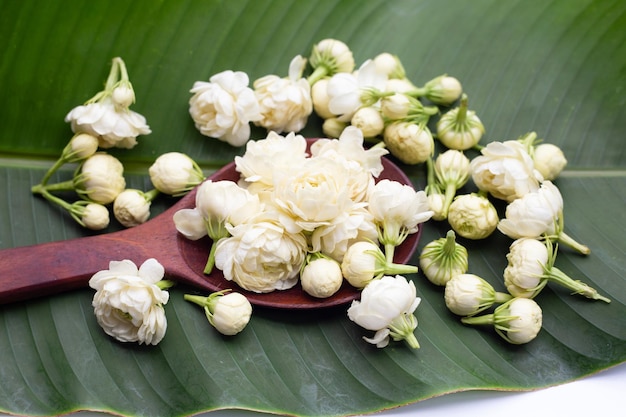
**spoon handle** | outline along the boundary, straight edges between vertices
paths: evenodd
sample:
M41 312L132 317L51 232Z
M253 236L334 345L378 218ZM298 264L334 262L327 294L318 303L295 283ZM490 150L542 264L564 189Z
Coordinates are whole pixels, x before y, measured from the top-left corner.
M0 304L24 300L39 296L54 294L62 291L86 287L89 279L97 271L107 269L111 260L129 259L140 262L148 257L147 248L133 238L133 234L123 231L114 233L73 239L69 240L7 249L0 251Z

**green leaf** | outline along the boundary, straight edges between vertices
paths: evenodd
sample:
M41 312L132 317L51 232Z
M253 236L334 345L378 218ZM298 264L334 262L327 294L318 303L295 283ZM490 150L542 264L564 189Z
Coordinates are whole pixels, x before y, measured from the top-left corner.
M347 319L344 308L309 315L256 309L249 327L235 337L222 337L205 321L204 312L181 298L191 288L175 287L166 308L169 332L157 347L120 344L105 335L94 320L90 289L0 306L0 411L22 415L55 415L86 409L125 415L177 416L230 407L294 415L344 415L372 412L456 391L474 389L526 390L560 384L626 361L626 254L624 249L626 177L625 134L626 3L620 0L522 1L349 0L293 1L283 0L77 1L72 3L27 1L4 3L0 21L0 89L3 93L0 139L0 249L89 235L63 212L29 193L72 135L64 115L100 90L115 55L124 58L138 99L132 109L146 116L153 132L131 150L115 151L125 164L129 186L151 189L146 169L158 154L176 150L192 155L209 174L243 151L198 134L187 112L192 83L227 69L246 71L252 80L271 73L285 76L292 56L309 54L313 43L325 38L338 38L351 46L358 64L384 51L399 55L411 80L418 85L445 72L459 78L488 131L482 142L513 139L530 131L561 147L570 163L556 183L564 195L566 232L593 249L587 258L562 249L555 265L571 276L586 282L613 300L611 304L589 301L550 285L538 298L544 313L544 327L537 339L524 346L508 346L492 330L465 326L445 308L441 288L431 286L421 274L415 277L422 303L418 309L420 350L410 350L400 343L378 350L360 339L368 334ZM510 240L498 232L484 241L462 241L470 250L470 270L503 289L501 277ZM446 235L446 224L430 222L425 226L418 252L430 240ZM425 185L423 166L403 166L418 187ZM310 137L321 136L321 121L313 116L303 134ZM173 200L160 197L155 203L154 214L169 206ZM70 169L59 172L52 180L69 179ZM255 138L265 134L254 128Z

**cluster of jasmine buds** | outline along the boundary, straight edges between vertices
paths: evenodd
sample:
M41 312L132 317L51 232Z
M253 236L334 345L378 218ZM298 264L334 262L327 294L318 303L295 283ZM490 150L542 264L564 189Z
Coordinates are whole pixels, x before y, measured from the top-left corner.
M40 195L50 202L66 210L81 226L94 230L106 229L110 223L109 204L116 220L124 227L132 227L144 223L150 216L151 203L160 192L176 196L183 195L204 180L204 175L196 163L186 155L174 152L161 155L150 168L150 176L155 188L146 192L136 189L126 189L123 164L118 158L108 153L106 148L133 148L137 143L137 135L150 133L144 117L130 110L129 106L135 102L135 94L122 58L115 58L104 89L99 92L86 103L73 109L66 118L75 133L57 160L44 175L40 183L32 187L32 192ZM72 179L50 184L51 177L65 164L76 164ZM73 192L78 201L70 203L56 193Z

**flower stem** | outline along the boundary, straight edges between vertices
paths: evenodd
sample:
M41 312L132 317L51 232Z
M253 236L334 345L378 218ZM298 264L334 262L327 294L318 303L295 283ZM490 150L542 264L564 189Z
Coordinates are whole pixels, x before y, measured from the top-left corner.
M308 82L311 86L321 79L328 75L329 71L329 69L324 65L319 65L314 71L307 79Z
M443 207L442 212L442 216L447 219L449 208L453 200L456 195L457 188L455 183L454 182L450 182L446 184L445 193L445 198Z
M464 92L461 97L461 99L460 103L456 117L456 125L459 126L463 126L465 125L468 107L468 98L467 96Z
M546 273L546 278L559 284L573 291L574 294L578 294L591 299L600 300L610 304L611 300L601 295L593 288L578 280L574 280L558 268L553 267Z
M211 247L207 261L204 270L204 274L208 275L212 272L215 262L215 254L217 245L217 241L213 241Z
M397 275L415 273L419 272L417 266L401 264L393 263L388 262L385 267L384 272L385 274L390 275L390 274Z
M591 250L585 245L578 242L568 235L563 231L558 235L558 242L566 245L584 255L587 255L591 253Z
M184 300L192 302L202 307L208 306L207 305L207 301L208 297L198 295L184 294Z
M160 193L160 191L156 188L149 191L145 192L144 193L144 198L145 198L147 202L152 202Z
M54 173L66 162L65 158L63 156L57 160L49 169L46 173L42 179L40 184L44 186L45 186L52 175Z
M486 314L486 315L470 317L465 317L461 318L461 322L465 324L474 325L493 325L495 322L495 318L494 314Z
M494 295L494 303L501 304L506 302L512 299L513 298L511 294L500 292L495 292Z
M31 192L36 193L43 194L44 191L50 192L51 191L71 191L75 189L74 179L62 182L48 185L44 184L40 184L36 185L31 188Z

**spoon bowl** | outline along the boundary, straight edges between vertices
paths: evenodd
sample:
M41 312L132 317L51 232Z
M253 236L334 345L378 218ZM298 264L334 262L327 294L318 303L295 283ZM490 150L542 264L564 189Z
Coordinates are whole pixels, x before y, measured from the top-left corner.
M0 250L0 304L4 304L86 287L91 276L101 270L108 269L109 261L128 259L139 265L149 258L155 258L164 266L167 278L194 287L199 291L210 292L231 289L246 296L253 305L281 309L321 309L346 304L359 297L360 291L345 282L338 292L327 298L315 298L304 292L299 284L289 290L278 290L268 293L256 293L244 290L235 283L226 280L220 270L216 268L207 276L203 272L212 242L208 237L195 241L187 239L176 230L172 217L179 209L195 207L196 188L182 198L167 210L142 225L116 232L35 245ZM394 263L407 263L416 249L421 229L410 236L395 250ZM394 180L410 186L410 180L395 164L383 157L382 162L384 168L380 178ZM240 178L233 161L208 177L213 181L229 180L236 182Z

